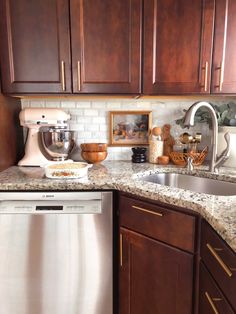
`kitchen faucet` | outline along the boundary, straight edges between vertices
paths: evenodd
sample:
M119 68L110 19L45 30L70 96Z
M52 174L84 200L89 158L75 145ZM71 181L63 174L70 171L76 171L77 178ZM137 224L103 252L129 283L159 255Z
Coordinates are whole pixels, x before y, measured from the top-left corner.
M184 118L184 125L189 128L190 126L194 126L194 118L196 113L199 108L204 107L208 109L210 113L212 121L212 142L211 140L212 148L212 153L210 163L210 169L209 167L210 172L213 172L218 173L218 170L221 165L227 160L230 154L230 136L228 132L224 135L226 142L227 145L225 150L223 151L219 157L217 157L217 153L218 133L218 123L216 114L212 106L212 105L207 102L201 101L202 102L197 102L192 105L191 106L187 111Z

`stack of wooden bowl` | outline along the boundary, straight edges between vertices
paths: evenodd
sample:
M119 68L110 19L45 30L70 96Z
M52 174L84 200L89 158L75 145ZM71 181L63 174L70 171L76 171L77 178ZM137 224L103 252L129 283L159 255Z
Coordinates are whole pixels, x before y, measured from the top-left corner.
M81 149L81 155L84 160L90 163L98 163L106 159L107 155L107 144L105 143L84 143L80 145Z

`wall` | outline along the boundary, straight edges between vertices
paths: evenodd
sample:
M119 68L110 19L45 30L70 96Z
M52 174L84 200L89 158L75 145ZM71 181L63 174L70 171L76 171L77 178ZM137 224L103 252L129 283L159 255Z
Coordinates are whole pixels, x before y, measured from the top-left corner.
M69 100L65 98L54 98L41 99L37 98L27 99L21 99L22 107L37 107L60 108L71 114L70 129L77 131L77 149L71 157L76 160L80 160L79 144L85 142L109 142L109 111L128 110L149 110L153 112L153 125L162 126L166 123L172 124L172 136L177 137L185 131L175 124L175 120L183 116L183 110L186 109L198 99L182 98L168 98L151 99L122 99L122 98L101 100L97 99L90 99L82 100L70 98ZM130 160L132 155L130 147L108 147L108 159L115 160ZM209 145L211 132L207 125L199 124L196 127L192 128L188 131L189 133L200 132L203 134L203 141L202 146ZM215 100L211 99L211 103L218 104L229 102L231 99L220 98Z

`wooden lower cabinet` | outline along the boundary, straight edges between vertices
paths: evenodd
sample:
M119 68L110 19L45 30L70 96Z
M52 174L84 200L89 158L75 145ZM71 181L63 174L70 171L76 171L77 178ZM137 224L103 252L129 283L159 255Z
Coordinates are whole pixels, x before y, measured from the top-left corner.
M213 299L213 308L215 306L217 310L215 313L221 314L236 313L236 278L235 274L236 266L236 254L227 244L205 220L203 220L201 230L201 251L200 249L201 260L206 267L207 271L204 272L204 266L201 267L200 281L200 290L203 290L202 286L208 285L210 289L212 288L210 295ZM205 298L206 297L200 295L200 309L206 307L205 303L208 303L208 307L212 306ZM201 310L198 314L213 313ZM207 274L209 272L208 276L201 274L203 273ZM215 285L218 289L213 289ZM213 284L209 283L213 280ZM215 298L216 302L214 302Z
M139 197L135 197L127 193L120 193L119 202L120 265L119 270L119 314L231 314L236 313L236 281L235 277L236 261L236 255L210 225L202 218L183 208L176 207Z
M120 290L119 292L120 314L188 314L192 313L192 306L193 302L192 298L193 274L193 255L170 246L153 239L131 231L125 228L120 228Z
M211 276L202 262L201 261L200 268L200 278L199 301L199 314L231 314L235 313L225 298L223 294Z

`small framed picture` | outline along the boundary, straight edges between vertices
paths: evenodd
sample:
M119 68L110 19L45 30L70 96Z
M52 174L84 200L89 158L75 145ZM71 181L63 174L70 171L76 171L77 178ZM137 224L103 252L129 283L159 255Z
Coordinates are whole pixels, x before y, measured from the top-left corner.
M149 145L149 132L151 128L152 118L152 111L110 111L110 146L121 146L144 145Z

